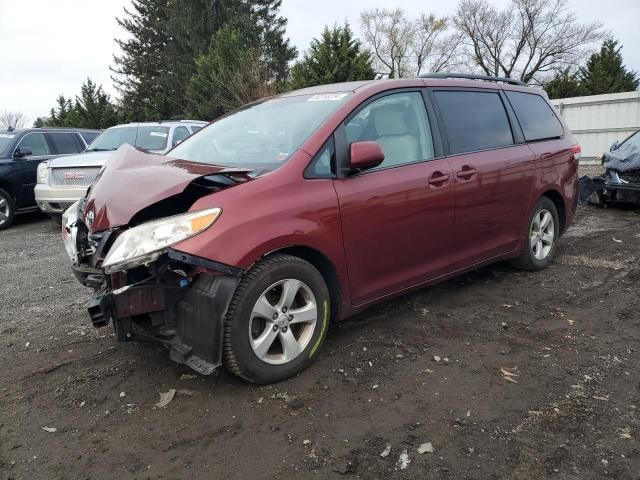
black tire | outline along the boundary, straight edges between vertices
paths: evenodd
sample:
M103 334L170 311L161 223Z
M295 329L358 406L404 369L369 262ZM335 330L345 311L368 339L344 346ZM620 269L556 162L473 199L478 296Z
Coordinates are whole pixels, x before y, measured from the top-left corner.
M233 295L225 320L224 331L224 360L226 368L233 373L250 382L263 384L278 382L294 376L313 362L325 339L329 324L331 308L329 291L321 274L309 263L295 256L275 254L258 262L242 279ZM252 313L257 302L266 292L273 292L278 297L277 288L269 289L280 281L286 283L287 279L297 280L310 290L315 301L317 316L311 333L307 333L305 339L306 345L296 357L281 364L272 364L260 358L252 346ZM280 329L270 351L281 345L283 358L285 345L280 343L280 335L286 333L287 327ZM264 326L263 334L271 328L266 320ZM302 324L291 325L290 334ZM296 296L296 303L301 298ZM276 325L272 323L275 332Z
M0 231L8 228L12 225L15 215L15 203L13 197L9 193L2 189L0 189Z
M530 216L525 233L524 244L524 248L521 256L512 262L515 267L523 270L534 271L542 270L552 263L557 247L560 231L560 224L557 209L552 200L547 197L541 197L535 206ZM531 239L534 229L534 223L537 217L544 211L548 211L551 215L553 223L553 240L548 253L544 258L536 258L534 247L532 247Z

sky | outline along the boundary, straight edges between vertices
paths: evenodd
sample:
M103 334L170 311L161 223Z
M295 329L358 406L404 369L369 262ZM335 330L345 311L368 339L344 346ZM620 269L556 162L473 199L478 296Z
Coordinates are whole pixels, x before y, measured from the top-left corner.
M81 84L89 77L114 97L116 92L112 84L109 66L113 65L112 55L119 52L113 38L122 38L124 33L116 22L116 17L122 17L124 8L131 0L0 0L0 112L17 110L26 113L32 123L39 116L47 116L59 93L72 97L79 93ZM324 26L347 21L359 33L359 15L362 10L375 7L402 7L413 17L423 11L443 16L452 15L457 1L409 0L283 0L281 12L288 20L287 33L293 44L303 53L313 38L319 36ZM640 0L569 0L569 5L582 23L600 21L623 45L622 55L628 68L640 72L640 30L637 23L640 18ZM503 7L509 0L493 0L494 5Z

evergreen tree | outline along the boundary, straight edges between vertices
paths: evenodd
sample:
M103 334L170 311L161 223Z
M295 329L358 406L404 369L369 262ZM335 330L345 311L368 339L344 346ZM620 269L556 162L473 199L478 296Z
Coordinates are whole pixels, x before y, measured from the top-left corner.
M584 90L579 80L577 71L572 73L570 68L568 67L557 72L551 80L543 84L543 88L547 93L550 99L554 99L574 97L582 95Z
M125 7L125 18L117 20L118 24L131 35L127 40L115 39L122 52L122 56L113 55L116 67L111 70L116 74L113 80L121 95L123 117L129 121L157 120L170 117L175 109L175 105L169 105L179 93L172 83L172 71L167 58L167 47L171 36L167 27L169 20L169 0L133 0L131 11Z
M103 129L115 125L118 121L116 109L110 100L109 95L104 92L101 86L97 86L89 77L86 82L81 86L81 91L80 96L76 96L75 102L61 95L57 98L57 107L51 108L50 118L46 123L50 126Z
M618 46L618 41L612 39L608 39L604 41L599 53L593 53L587 62L586 66L580 69L580 81L585 95L593 95L610 93L625 92L637 90L640 83L637 72L633 71L628 71L623 64L623 60L620 52L623 46Z
M41 128L45 126L44 122L41 117L38 117L34 123L33 126L33 128Z
M188 86L187 93L191 115L202 119L211 120L248 102L274 94L278 91L277 74L270 68L269 61L262 57L260 49L253 45L251 40L229 25L219 30L212 38L208 51L196 60L197 69Z
M81 94L76 99L74 107L75 109L75 121L78 127L101 129L107 128L117 123L117 117L115 109L109 98L109 95L104 92L101 86L98 86L88 78L81 88Z
M260 59L268 66L276 82L282 82L288 74L288 64L295 56L295 50L284 36L286 20L277 14L282 0L133 0L131 10L125 9L125 17L117 21L129 34L128 40L116 40L124 54L113 57L116 65L112 70L115 74L114 80L121 93L123 116L129 120L154 120L186 115L189 103L185 99L188 82L196 72L196 60L206 53L213 35L225 25L230 25L238 31L246 43L259 52Z
M61 127L70 126L72 113L74 109L73 102L69 99L65 98L62 94L56 99L57 107L51 108L50 114L50 118L48 122L48 126Z
M375 79L371 53L367 50L362 50L360 41L356 39L349 25L345 23L342 27L336 25L332 28L325 27L320 39L313 39L308 52L304 55L303 59L294 65L291 70L291 80L290 85L293 89L338 82Z

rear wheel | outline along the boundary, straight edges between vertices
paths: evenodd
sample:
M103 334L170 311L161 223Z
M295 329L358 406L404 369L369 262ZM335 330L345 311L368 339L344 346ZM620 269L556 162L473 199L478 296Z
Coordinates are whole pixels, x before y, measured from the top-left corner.
M555 204L548 197L542 197L535 206L527 228L526 236L525 247L521 256L513 262L516 267L532 271L540 270L547 267L553 260L559 236L560 225L557 210Z
M15 203L12 197L4 190L0 188L0 230L3 230L9 227L13 222L15 214Z
M325 338L329 321L330 299L328 290L322 276L312 265L298 257L276 254L257 263L244 277L234 293L225 321L224 346L225 364L229 370L247 380L256 383L269 383L281 381L294 375L306 368L316 356Z

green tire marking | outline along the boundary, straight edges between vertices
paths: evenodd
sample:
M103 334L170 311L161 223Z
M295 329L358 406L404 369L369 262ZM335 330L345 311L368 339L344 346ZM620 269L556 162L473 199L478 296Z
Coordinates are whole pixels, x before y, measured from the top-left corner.
M328 319L328 307L326 299L323 304L324 308L324 313L321 333L313 347L310 352L309 358L313 357L317 350L324 336L327 327Z

